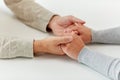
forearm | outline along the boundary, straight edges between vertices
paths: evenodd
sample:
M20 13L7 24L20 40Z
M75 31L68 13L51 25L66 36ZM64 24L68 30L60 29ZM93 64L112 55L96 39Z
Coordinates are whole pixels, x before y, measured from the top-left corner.
M78 60L80 62L90 67L100 73L110 78L110 79L119 80L120 78L120 59L113 58L102 54L100 53L94 52L86 48L83 48L79 55Z
M21 21L27 25L28 25L39 30L41 30L45 32L46 32L46 29L49 22L53 16L54 14L48 10L44 8L38 4L33 0L4 0L6 4L12 11Z
M116 44L120 44L120 27L116 27L118 28L114 28L105 30L96 31L92 30L92 42L95 43L109 43Z
M21 57L25 57L32 58L33 56L33 40L21 39L22 38L12 37L1 35L0 35L1 36L0 39L0 58L12 58Z

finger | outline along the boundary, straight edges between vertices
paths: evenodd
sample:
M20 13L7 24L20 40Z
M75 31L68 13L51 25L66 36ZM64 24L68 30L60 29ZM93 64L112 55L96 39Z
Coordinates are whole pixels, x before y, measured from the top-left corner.
M81 31L84 26L79 23L75 23L75 25L78 27L77 32L78 30L78 35L82 34L81 33Z
M80 30L78 28L74 28L72 29L68 29L64 31L64 35L66 35L70 34L70 36L72 32L78 35L80 35Z
M73 34L79 35L79 32L77 31L72 31L69 33L67 33L63 35L69 36L73 36Z
M73 30L74 34L80 35L78 31L74 31Z
M81 36L77 35L73 30L72 32L72 37L75 39L79 37Z
M61 48L65 54L67 53L66 49L66 45L61 45Z
M60 46L62 50L64 48L65 49L67 44L61 44Z
M70 28L72 29L68 29L64 30L64 33L71 33L73 31L77 31L79 29L77 28Z
M62 49L61 45L58 46L60 50L58 51L59 53L57 54L61 56L66 54L64 52Z
M78 27L73 25L69 27L64 30L65 33L71 33L73 31L77 31L78 29Z
M71 21L74 23L86 24L84 23L86 22L73 16L71 16Z
M65 36L61 37L58 37L56 40L58 45L63 44L65 44L70 42L74 39L73 38L72 36Z
M79 23L75 23L75 27L76 26L80 28L84 26Z
M75 23L75 26L79 26L78 27L82 25L79 23Z
M73 36L73 34L80 35L78 31L70 31L72 32L64 33L65 36Z

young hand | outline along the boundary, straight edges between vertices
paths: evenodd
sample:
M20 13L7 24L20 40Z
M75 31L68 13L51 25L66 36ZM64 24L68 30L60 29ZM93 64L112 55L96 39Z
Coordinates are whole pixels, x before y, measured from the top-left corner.
M77 60L79 54L82 49L85 45L80 36L79 36L75 34L73 34L73 38L72 42L62 45L61 46L62 49L64 53L70 57L71 58Z

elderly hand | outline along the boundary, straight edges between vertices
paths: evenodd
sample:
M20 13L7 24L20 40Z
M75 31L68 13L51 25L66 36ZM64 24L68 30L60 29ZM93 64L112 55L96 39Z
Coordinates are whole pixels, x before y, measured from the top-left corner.
M83 47L85 46L83 41L82 41L81 37L75 34L73 34L73 38L72 42L62 45L61 46L62 49L64 53L70 57L71 58L77 60L79 54Z
M71 30L71 28L69 28L69 26L74 24L77 23L78 23L82 25L86 23L85 22L73 16L68 16L62 17L58 16L54 16L51 20L48 25L48 28L52 30L53 34L56 35L60 36L64 35L65 30L68 28ZM73 28L72 27L72 29L73 29Z
M71 36L65 36L61 37L56 37L48 38L41 40L35 40L33 44L33 48L35 55L39 54L40 53L49 53L57 55L64 55L65 54L62 50L60 46L62 44L66 44L72 41L73 39L73 37Z

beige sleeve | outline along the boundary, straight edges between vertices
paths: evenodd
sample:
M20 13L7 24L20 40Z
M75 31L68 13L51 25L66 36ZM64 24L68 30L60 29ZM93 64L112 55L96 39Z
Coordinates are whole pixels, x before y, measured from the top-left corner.
M4 0L6 4L11 10L21 21L27 25L39 30L46 32L46 29L48 24L50 20L53 16L54 15L56 14L54 14L48 10L44 8L38 4L33 0Z
M33 53L33 40L21 39L16 37L12 37L1 35L0 36L0 58L4 58L2 59L6 58L10 58L23 57L32 58L34 56Z

